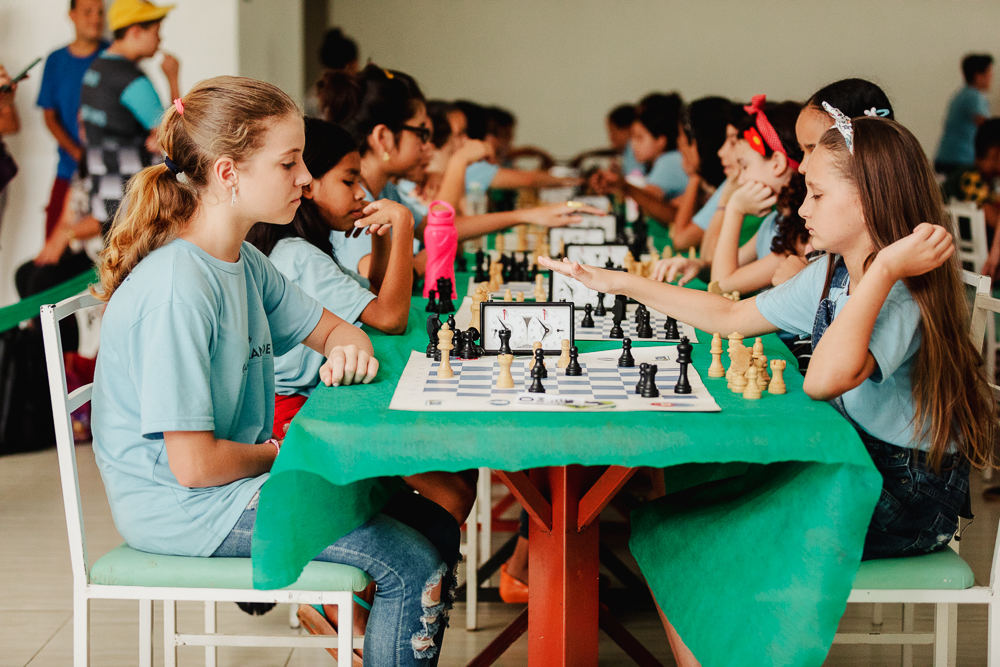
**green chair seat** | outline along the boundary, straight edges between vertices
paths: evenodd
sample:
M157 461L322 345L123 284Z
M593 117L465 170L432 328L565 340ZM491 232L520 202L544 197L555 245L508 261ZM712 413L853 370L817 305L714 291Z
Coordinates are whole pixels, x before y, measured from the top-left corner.
M219 558L172 556L142 552L122 544L100 558L90 568L91 581L96 584L126 586L237 589L253 589L251 558ZM286 588L296 590L323 591L360 591L368 585L370 578L363 570L341 564L312 561L306 567L296 582Z
M974 574L966 562L950 548L945 548L933 553L912 557L879 559L862 562L853 585L854 590L894 590L935 589L962 590L970 588L974 585Z

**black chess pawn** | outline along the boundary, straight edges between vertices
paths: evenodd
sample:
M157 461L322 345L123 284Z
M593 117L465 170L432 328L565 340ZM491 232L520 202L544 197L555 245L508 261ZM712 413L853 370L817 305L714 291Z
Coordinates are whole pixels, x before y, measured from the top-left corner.
M450 314L447 319L447 323L449 327L452 331L457 331L457 328L455 319L454 314Z
M451 297L453 290L452 281L446 277L437 278L438 308L438 313L450 313L456 310Z
M590 303L586 303L584 307L584 315L582 319L580 324L581 328L595 328L595 323L592 316L593 307Z
M534 351L534 364L532 371L541 366L541 376L543 379L548 377L547 369L545 368L544 361L544 354L543 349L539 348Z
M468 271L468 262L465 253L460 249L456 256L456 270L463 273Z
M429 338L429 342L426 351L426 357L434 359L436 354L438 351L438 334L441 324L437 317L433 314L427 317L426 329Z
M647 376L648 372L649 364L644 362L639 365L639 379L636 385L635 390L635 394L641 395L645 384L648 378Z
M632 343L631 339L627 337L623 339L622 349L622 353L617 363L617 367L627 368L631 368L635 366L634 358L631 352Z
M654 334L650 322L651 313L647 310L643 312L641 320L636 329L636 334L638 338L653 338Z
M437 290L431 289L428 293L428 302L425 308L425 312L437 313L440 312L437 299Z
M658 369L657 365L650 365L647 369L645 381L643 382L640 395L644 398L654 398L659 397L660 393L655 384L655 376Z
M613 318L613 326L609 333L609 337L613 339L619 339L624 338L624 332L621 326L621 322L625 319L626 309L626 298L620 295L615 297L615 303L611 310Z
M570 360L565 370L565 376L583 376L583 371L578 359L579 354L577 346L571 346L569 353Z
M676 340L680 337L676 319L671 317L667 316L664 324L665 334L665 340Z
M597 295L598 302L595 310L594 315L601 317L606 316L607 310L604 304L604 299L606 294L598 292Z
M530 375L532 382L528 389L528 393L545 393L545 389L542 384L541 380L546 377L544 366L537 362L531 370Z
M475 343L473 339L473 333L476 333L476 337L478 338L478 333L475 329L472 329L461 332L461 344L462 346L458 358L465 360L469 360L478 358L478 356Z
M476 270L474 280L477 283L488 281L489 277L484 266L486 259L485 254L481 248L475 252L475 262Z
M614 261L609 257L606 261L605 264L605 268L611 270L613 270L615 267Z
M500 355L508 355L513 354L509 344L512 333L511 329L505 328L498 330L498 336L500 340L500 347L498 353Z
M691 363L691 355L693 348L687 337L681 337L680 342L677 346L677 361L679 365L679 378L674 388L674 394L692 394L692 389L687 376L689 364Z

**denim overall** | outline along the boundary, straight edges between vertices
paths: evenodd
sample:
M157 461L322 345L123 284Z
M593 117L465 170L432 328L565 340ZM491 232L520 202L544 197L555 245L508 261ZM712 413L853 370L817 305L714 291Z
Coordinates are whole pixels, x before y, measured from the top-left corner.
M869 434L848 415L842 396L828 402L854 426L883 479L883 488L867 532L862 560L923 554L943 548L957 531L959 515L971 519L969 503L969 462L956 454L946 455L942 461L940 473L936 474L926 466L927 453L916 449L889 444ZM835 302L828 297L831 289L847 289L849 274L841 257L837 257L833 275L821 299L813 325L812 342L813 351L835 317Z

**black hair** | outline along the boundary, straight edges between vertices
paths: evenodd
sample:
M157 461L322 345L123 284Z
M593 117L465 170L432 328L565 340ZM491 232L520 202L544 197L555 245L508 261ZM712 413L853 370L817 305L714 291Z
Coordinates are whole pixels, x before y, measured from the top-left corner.
M497 136L501 130L508 128L513 128L516 122L515 116L507 110L498 106L486 107L486 128L485 135Z
M726 141L726 127L732 115L732 103L727 99L715 96L701 98L693 102L685 108L684 119L685 131L689 139L695 142L699 158L699 174L708 184L718 187L727 178L717 152Z
M986 158L990 149L1000 147L1000 118L993 117L983 122L978 128L975 137L975 157L978 159Z
M427 112L432 128L432 142L436 148L440 149L448 142L451 137L452 131L448 116L451 113L459 110L455 104L441 100L432 100L427 102L426 107Z
M113 39L116 41L124 39L127 34L129 29L134 26L138 26L142 29L145 30L154 25L162 22L163 18L159 19L131 24L119 28L113 31ZM70 8L75 8L75 4Z
M727 120L727 124L732 126L738 129L742 127L748 117L748 115L744 108L746 105L741 102L733 101L730 111L730 114Z
M659 93L654 93L646 96L639 103L636 109L636 121L641 123L655 138L667 137L666 151L676 150L678 133L683 110L683 101L680 95L676 93L663 94Z
M337 261L330 238L331 230L314 201L303 197L292 222L286 225L257 222L248 232L246 240L266 255L270 255L277 243L284 238L303 238ZM318 180L335 167L348 155L357 150L357 145L350 133L338 125L315 118L305 118L305 145L302 156L305 165L314 179Z
M425 99L414 79L408 75L398 71L384 69L373 64L369 64L354 76L340 71L326 71L317 85L317 95L326 120L343 126L353 137L362 155L366 154L369 149L367 138L376 126L384 125L397 134L402 131L402 127L425 105Z
M324 36L319 55L322 65L326 68L336 70L345 69L349 64L358 60L358 45L352 38L346 36L339 27L328 30Z
M839 110L849 118L863 116L865 112L872 109L889 111L887 118L894 119L894 114L892 106L885 92L877 85L869 81L858 78L848 78L826 85L810 97L805 105L823 111L822 102L826 102Z
M487 110L480 105L474 102L466 100L458 100L453 104L465 115L467 124L467 134L471 139L480 140L484 140L487 133Z
M623 104L616 107L608 114L607 119L615 128L626 129L630 128L635 120L636 114L636 106L629 104Z
M777 207L780 212L777 224L777 231L771 246L771 252L788 255L795 254L797 245L808 241L809 235L799 214L798 210L805 199L806 191L804 176L794 169L790 180L778 194ZM803 106L797 102L787 101L779 103L765 102L763 108L764 114L778 136L788 157L800 163L804 155L795 135L795 124ZM748 115L737 128L741 135L752 127L756 128L757 115ZM765 140L764 145L765 157L770 158L774 152Z
M964 78L967 84L971 85L976 75L983 73L993 65L993 57L989 54L981 53L983 54L969 54L964 57L962 61L961 66Z

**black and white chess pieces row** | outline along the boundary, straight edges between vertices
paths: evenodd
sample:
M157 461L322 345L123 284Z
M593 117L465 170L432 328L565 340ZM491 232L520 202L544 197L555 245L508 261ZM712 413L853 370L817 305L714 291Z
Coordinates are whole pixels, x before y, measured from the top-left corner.
M443 314L455 312L456 309L451 297L453 293L453 285L451 279L446 277L442 277L437 279L436 285L438 289L431 289L428 293L428 303L424 312Z
M674 393L683 395L692 394L692 389L688 377L688 369L690 365L693 348L687 337L681 337L680 342L677 346L677 360L679 367L679 378L674 388ZM657 366L644 363L640 365L640 380L636 387L636 393L645 398L651 398L659 396L659 392L655 385L654 377L657 371ZM622 353L617 362L619 368L635 368L635 362L632 352L632 339L625 337L622 344Z
M480 332L474 327L464 331L456 329L454 314L448 316L447 321L448 326L454 333L453 341L454 349L449 353L452 357L465 360L477 359L486 353L479 343L481 336ZM442 323L437 315L428 316L426 329L429 337L429 342L425 353L427 358L431 358L437 361L441 361L441 351L438 347L438 336Z
M501 253L497 261L502 265L501 276L504 283L517 282L533 282L538 269L533 265L529 266L528 253L522 253L522 258L518 260L514 252L507 255ZM475 254L475 272L474 279L476 283L484 282L490 280L489 269L491 261L481 248Z

